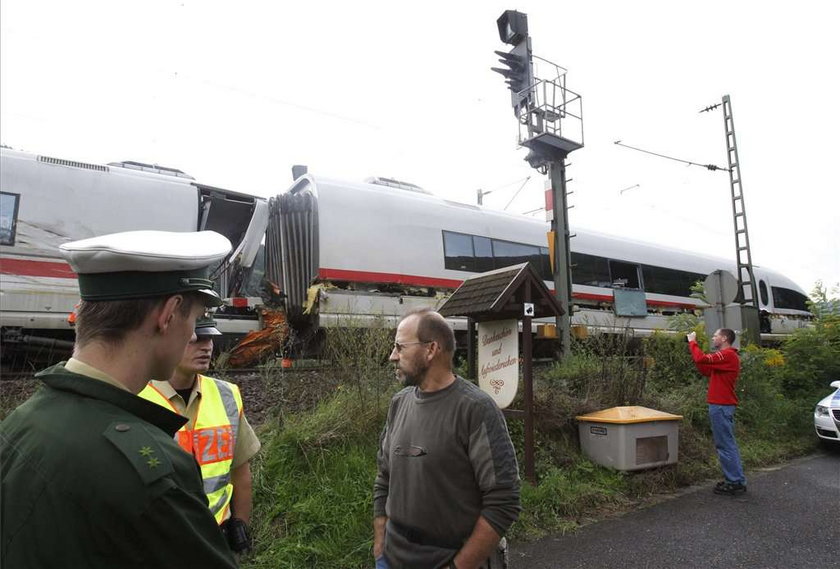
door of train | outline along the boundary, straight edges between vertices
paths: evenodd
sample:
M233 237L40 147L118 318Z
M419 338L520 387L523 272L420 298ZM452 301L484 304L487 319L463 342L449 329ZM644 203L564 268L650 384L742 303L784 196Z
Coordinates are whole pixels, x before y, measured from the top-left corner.
M218 290L223 297L231 297L239 295L257 256L268 222L268 208L266 200L263 198L207 186L197 185L199 189L199 199L200 203L197 229L216 231L229 239L233 247L231 255L215 271Z

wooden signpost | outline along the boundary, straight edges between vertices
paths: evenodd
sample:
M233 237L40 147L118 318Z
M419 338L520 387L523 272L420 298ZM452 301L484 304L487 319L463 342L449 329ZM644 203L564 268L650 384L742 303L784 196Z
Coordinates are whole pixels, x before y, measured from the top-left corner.
M478 377L480 387L491 395L508 418L525 419L525 478L535 485L534 456L532 338L532 319L554 317L564 314L563 308L530 264L523 263L479 274L466 279L438 311L444 316L466 316L468 320L468 341L469 377ZM519 352L517 339L520 321L522 333L521 352L522 376L524 387L523 402L525 408L520 410L507 408L514 399L518 382ZM476 351L478 351L480 369L476 365Z

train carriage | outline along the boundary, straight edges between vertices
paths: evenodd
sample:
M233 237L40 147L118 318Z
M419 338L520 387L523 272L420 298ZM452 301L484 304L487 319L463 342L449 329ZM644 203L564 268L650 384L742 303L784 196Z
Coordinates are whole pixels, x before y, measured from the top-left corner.
M471 274L530 261L552 287L546 236L549 224L537 219L495 211L442 199L410 184L374 178L365 183L351 183L307 175L299 178L287 192L271 200L268 235L269 275L287 293L287 307L292 321L301 326L317 312L322 327L335 326L349 316L358 321L384 317L393 321L408 307L418 304L436 304ZM632 329L640 335L668 327L668 316L704 307L704 302L690 296L692 285L717 269L735 271L731 261L579 229L571 241L574 325L601 330ZM779 273L756 265L764 339L777 338L809 323L806 294L792 281ZM633 317L616 317L613 294L618 289L644 292L647 314ZM313 285L319 288L319 295L312 295Z
M6 349L18 345L53 345L67 347L74 337L67 319L79 299L76 277L57 250L61 243L109 233L137 230L193 231L211 228L232 240L233 252L216 269L219 291L224 297L235 296L252 265L267 223L267 203L265 199L201 184L178 170L133 162L93 164L38 155L1 148L0 154L0 312L3 344ZM256 319L221 316L220 326L230 333L241 335L258 326Z

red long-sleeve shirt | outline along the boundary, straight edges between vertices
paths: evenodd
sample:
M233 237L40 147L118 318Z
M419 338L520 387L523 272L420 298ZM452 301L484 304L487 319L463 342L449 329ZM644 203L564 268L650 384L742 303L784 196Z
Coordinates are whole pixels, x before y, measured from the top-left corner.
M689 348L695 365L700 373L709 378L709 383L707 395L707 402L711 404L726 405L738 405L738 399L735 393L735 386L737 382L740 369L740 361L737 350L733 348L726 348L717 352L705 354L695 341L689 342Z

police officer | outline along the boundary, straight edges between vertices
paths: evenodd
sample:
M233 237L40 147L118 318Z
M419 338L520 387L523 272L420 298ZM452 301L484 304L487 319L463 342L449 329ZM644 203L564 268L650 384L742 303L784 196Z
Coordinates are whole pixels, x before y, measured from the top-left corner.
M44 385L36 394L6 418L0 427L2 490L1 566L6 567L59 567L114 568L187 567L232 568L237 565L209 509L196 463L172 438L187 419L136 396L151 378L168 379L193 334L195 321L210 306L221 304L208 277L209 270L230 252L230 242L215 232L179 233L144 231L113 234L64 244L59 248L78 276L82 301L78 311L73 358L36 374Z
M210 509L221 526L231 548L236 553L245 553L250 549L251 543L248 528L252 506L252 484L249 460L259 451L260 443L244 413L242 398L237 385L201 374L209 369L213 350L213 337L221 336L212 317L206 316L196 322L195 333L168 382L152 380L140 396L187 417L190 421L176 433L176 440L182 448L193 455L200 466Z

